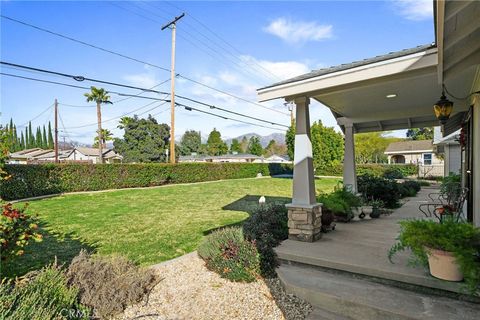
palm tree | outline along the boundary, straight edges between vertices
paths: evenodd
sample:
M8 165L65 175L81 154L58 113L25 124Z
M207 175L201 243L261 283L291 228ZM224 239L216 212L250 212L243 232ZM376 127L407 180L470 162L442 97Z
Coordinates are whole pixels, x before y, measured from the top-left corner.
M106 142L108 141L112 141L113 139L113 134L110 130L106 129L102 129L102 144L105 149L106 147ZM98 142L99 137L97 135L94 139L94 142L93 147L98 147Z
M86 101L89 102L95 101L97 105L97 109L98 135L98 141L103 141L102 136L103 132L101 126L101 104L112 104L110 97L105 89L92 86L90 93L86 93L83 95L87 98ZM103 156L102 143L98 143L99 155L99 162L103 164Z

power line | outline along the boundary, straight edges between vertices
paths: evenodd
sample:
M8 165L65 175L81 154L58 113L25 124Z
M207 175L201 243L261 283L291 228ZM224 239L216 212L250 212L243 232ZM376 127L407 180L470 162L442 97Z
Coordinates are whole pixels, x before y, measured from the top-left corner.
M78 77L84 79L88 79L88 81L103 83L109 83L121 87L125 87L129 88L132 86L124 85L119 83L83 77L84 76L75 76L68 74L55 71L47 70L28 66L20 65L2 61L0 61L0 64L12 65L16 67L28 70L32 70L46 73L51 74L59 75L70 78ZM180 98L184 99L207 106L213 109L213 108L217 109L244 117L271 124L285 127L289 127L288 126L269 121L246 115L226 109L202 102L198 100L179 95L174 95ZM158 91L151 89L147 89L138 87L134 87L138 90L145 92L149 92L163 94L169 95L167 92Z
M176 103L176 105L184 107L186 111L195 111L213 116L224 119L225 120L229 120L238 122L251 125L270 129L274 130L285 131L283 130L278 128L270 127L241 120L237 119L231 118L213 113L199 109L183 104L180 103Z
M110 50L67 36L47 29L36 26L32 24L9 17L2 15L0 15L3 18L35 29L44 32L78 43L99 50L118 56L122 57L126 59L147 65L165 71L170 72L169 68L166 68L138 59ZM221 93L250 104L254 105L282 114L289 116L289 114L269 107L264 106L260 104L235 95L219 89L213 87L205 84L199 81L194 80L186 76L178 74L177 75L188 81L190 81L214 91Z
M50 110L50 108L54 105L52 104L49 106L38 114L38 115L21 125L17 126L17 128L27 127L25 126L27 125L31 122L39 118L40 117L49 110Z

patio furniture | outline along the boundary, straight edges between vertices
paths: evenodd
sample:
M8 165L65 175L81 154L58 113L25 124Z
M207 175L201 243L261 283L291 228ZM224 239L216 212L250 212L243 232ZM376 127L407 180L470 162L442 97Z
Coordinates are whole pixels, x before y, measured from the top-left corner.
M458 185L445 187L441 192L428 194L428 197L431 202L419 205L419 209L427 218L435 217L441 222L447 217L451 217L457 222L463 219L463 208L468 192L468 188L462 188L459 183Z

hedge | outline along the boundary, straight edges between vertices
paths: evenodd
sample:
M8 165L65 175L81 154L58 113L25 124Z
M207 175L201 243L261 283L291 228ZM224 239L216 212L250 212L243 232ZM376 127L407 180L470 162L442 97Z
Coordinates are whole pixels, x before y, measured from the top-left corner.
M291 166L281 164L243 163L193 163L165 164L154 163L156 164L67 164L5 165L5 170L11 177L0 184L0 198L7 200L13 200L65 192L90 191L136 187L145 187L181 183L188 183L226 179L250 178L255 177L260 173L265 176L288 173L292 173Z
M368 174L375 176L383 176L387 171L395 170L401 172L404 177L416 175L418 174L418 167L413 164L407 164L403 165L399 164L357 164L356 169L357 175L361 175ZM341 176L343 172L343 168L341 164L337 166L335 166L321 169L317 168L315 172L316 175L322 175Z

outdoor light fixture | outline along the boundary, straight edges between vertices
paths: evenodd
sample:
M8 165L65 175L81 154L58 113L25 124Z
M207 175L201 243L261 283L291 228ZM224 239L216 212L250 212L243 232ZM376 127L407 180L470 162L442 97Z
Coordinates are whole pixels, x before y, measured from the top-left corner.
M437 101L433 108L434 108L434 112L436 117L440 122L443 126L447 122L450 116L453 109L453 102L449 101L445 95L445 91L442 91L442 94L439 101Z
M386 95L386 98L393 98L397 97L397 94L390 94Z

